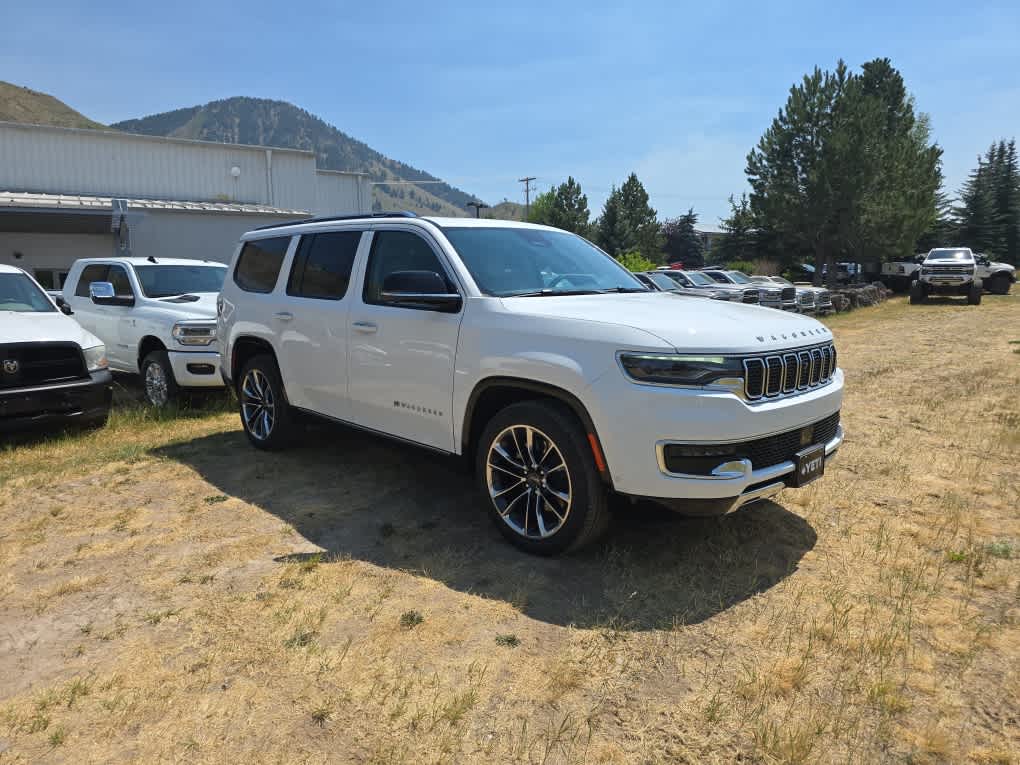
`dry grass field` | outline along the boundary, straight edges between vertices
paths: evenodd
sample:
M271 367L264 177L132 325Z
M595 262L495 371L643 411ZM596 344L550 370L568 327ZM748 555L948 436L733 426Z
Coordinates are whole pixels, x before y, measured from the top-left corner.
M304 447L282 455L250 449L227 402L214 401L171 418L122 404L101 433L24 440L0 450L0 763L71 762L745 763L1020 762L1020 295L989 297L977 308L948 303L911 307L901 299L831 319L848 382L843 416L849 438L823 481L723 519L691 520L642 506L621 508L607 542L580 555L554 560L533 559L510 548L490 525L457 467L437 457L341 429L315 429Z

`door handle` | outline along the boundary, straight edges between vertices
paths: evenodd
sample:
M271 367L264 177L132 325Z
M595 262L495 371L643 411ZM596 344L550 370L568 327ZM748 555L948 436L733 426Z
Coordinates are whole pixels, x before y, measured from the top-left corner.
M352 325L357 331L368 334L376 332L378 328L377 324L373 322L363 321L355 321Z
M282 321L289 321L293 319L293 314L290 312L278 312L274 314L275 318L276 318Z

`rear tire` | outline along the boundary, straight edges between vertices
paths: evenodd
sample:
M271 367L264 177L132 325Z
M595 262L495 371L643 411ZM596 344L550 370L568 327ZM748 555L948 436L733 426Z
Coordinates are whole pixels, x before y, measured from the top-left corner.
M924 288L920 280L915 280L910 284L909 293L909 301L911 305L922 304L925 300Z
M490 516L500 531L512 544L529 553L546 556L578 550L598 539L607 530L609 518L608 494L599 474L586 433L572 412L560 404L543 401L526 401L509 405L494 416L486 426L476 446L476 476Z
M237 389L240 416L244 432L253 446L265 450L281 450L291 445L298 429L289 405L275 359L270 355L264 354L253 357L243 367Z
M176 381L166 350L151 351L144 359L140 370L146 399L151 405L159 409L164 408L179 398L180 389Z
M998 273L989 278L985 284L985 289L992 294L1003 295L1008 294L1011 286L1011 282L1008 274Z
M967 301L969 305L980 305L982 296L982 284L976 280L970 285L967 296Z

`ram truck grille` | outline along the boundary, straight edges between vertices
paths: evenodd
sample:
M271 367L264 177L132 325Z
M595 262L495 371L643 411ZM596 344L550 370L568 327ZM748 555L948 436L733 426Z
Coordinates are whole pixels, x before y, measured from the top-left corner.
M744 392L747 399L753 401L765 398L770 399L797 394L829 383L837 368L837 357L834 345L828 344L763 356L756 356L743 359L743 366L745 371Z
M24 343L0 344L0 388L17 388L64 382L87 377L84 360L80 347L73 343L42 342L38 343Z
M784 302L788 301L792 301L796 299L796 288L792 287L788 287L782 289L781 297Z
M743 300L742 302L750 304L756 304L760 302L760 292L756 289L746 289L743 293Z

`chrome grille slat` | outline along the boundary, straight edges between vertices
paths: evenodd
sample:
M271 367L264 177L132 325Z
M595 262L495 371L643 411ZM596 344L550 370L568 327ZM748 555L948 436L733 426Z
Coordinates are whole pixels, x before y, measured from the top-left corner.
M771 399L810 390L828 383L837 371L837 356L835 348L831 343L784 353L780 355L768 355L749 357L742 360L745 376L744 394L748 400Z

